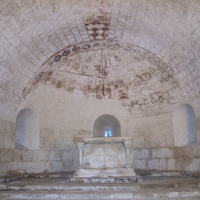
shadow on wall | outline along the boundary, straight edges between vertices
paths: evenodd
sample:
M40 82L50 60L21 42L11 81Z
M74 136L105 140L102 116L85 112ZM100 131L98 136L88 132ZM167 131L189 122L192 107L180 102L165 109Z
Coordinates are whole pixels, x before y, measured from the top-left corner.
M173 119L174 137L174 145L177 146L183 146L195 144L197 143L197 139L196 122L195 114L193 109L190 105L186 104L182 104L184 105L181 105L175 109Z
M39 120L36 114L33 110L29 109L22 109L24 110L20 111L17 117L16 122L16 130L15 143L15 147L16 149L27 150L27 149L34 150L39 149L39 130L40 132L39 124Z
M120 137L121 135L121 127L118 119L115 117L111 115L107 114L103 115L102 115L95 120L93 128L93 137L105 137L105 133L107 129L109 129L112 137Z

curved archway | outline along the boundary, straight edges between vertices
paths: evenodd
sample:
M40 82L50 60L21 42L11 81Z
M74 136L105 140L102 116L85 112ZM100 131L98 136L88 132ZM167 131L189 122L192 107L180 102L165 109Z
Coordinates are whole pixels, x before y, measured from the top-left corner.
M26 108L26 109L21 110L18 115L16 121L16 129L15 144L15 148L20 149L27 149L34 150L39 149L39 130L40 132L39 124L39 120L36 114L33 110L29 109Z
M120 137L121 135L121 127L119 121L115 116L107 114L105 114L100 116L95 120L93 128L93 136L96 137L105 137L105 131L109 129L112 137Z
M195 114L193 109L190 105L186 104L183 104L181 105L175 109L173 119L174 137L174 145L177 146L183 146L187 145L196 144L197 142L197 138L196 123Z

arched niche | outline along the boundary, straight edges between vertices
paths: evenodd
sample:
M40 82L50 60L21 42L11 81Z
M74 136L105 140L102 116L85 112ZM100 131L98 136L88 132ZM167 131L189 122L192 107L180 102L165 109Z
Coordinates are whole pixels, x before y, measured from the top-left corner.
M39 131L40 133L39 121L38 117L34 111L26 108L26 109L21 110L18 115L16 121L16 129L15 144L15 148L18 149L27 149L34 150L39 149Z
M181 105L175 109L173 119L174 137L174 145L177 146L182 146L196 144L197 142L197 141L196 120L194 111L192 107L190 105L186 104L183 104Z
M114 137L120 137L121 135L121 127L118 119L114 116L107 114L105 114L100 116L95 120L93 128L93 136L96 137L105 137L105 132L108 128L111 132L111 136Z

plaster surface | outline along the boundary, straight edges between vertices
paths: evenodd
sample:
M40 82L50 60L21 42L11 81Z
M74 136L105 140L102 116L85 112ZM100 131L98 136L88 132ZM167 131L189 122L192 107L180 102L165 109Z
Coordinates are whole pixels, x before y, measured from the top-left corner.
M41 0L28 3L16 1L4 1L1 5L1 17L2 21L0 29L1 47L0 55L1 57L1 103L10 103L12 107L18 107L19 102L23 101L23 91L28 89L27 84L30 79L43 64L56 53L72 45L73 52L78 52L82 47L77 44L84 42L88 44L92 41L109 40L115 40L134 45L152 52L160 59L165 61L172 69L184 88L182 93L189 98L199 98L199 58L198 53L199 43L198 38L199 28L198 23L199 17L199 2L194 0L190 1L168 1L162 0L157 3L152 0L147 2L143 0L139 2L135 0L131 1L117 1L111 0L92 2L89 0L78 2L73 1L69 2L64 0L54 2ZM58 61L63 54L58 54L55 61ZM117 63L113 57L112 64ZM89 45L85 45L83 48L88 49ZM63 55L68 56L68 50ZM96 62L98 65L98 58Z
M97 118L103 115L112 115L119 120L121 131L121 136L134 137L132 152L133 154L132 160L134 168L149 169L200 171L200 103L199 38L200 3L196 0L187 1L144 0L138 1L134 0L120 1L113 0L95 1L68 1L64 0L56 1L45 0L29 1L11 0L13 1L2 1L0 5L0 154L0 174L9 174L16 173L72 171L76 169L78 161L78 153L72 137L93 137L94 123ZM17 115L25 108L31 109L38 115L40 126L37 150L15 149L16 123ZM195 117L190 124L196 124L196 135L187 142L181 134L187 131L178 128L178 135L174 129L173 117L175 109L185 103L192 107ZM176 124L181 124L180 120L175 120Z

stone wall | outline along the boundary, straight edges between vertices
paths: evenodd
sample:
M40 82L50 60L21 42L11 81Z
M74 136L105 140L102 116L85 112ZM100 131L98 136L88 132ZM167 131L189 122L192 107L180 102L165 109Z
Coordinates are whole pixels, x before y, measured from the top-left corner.
M99 100L81 95L76 95L62 90L47 86L42 86L30 94L27 99L20 107L17 111L9 110L9 116L3 118L3 114L1 115L0 154L0 174L25 173L71 171L75 170L77 163L77 152L76 147L73 141L73 137L93 137L93 126L96 119L103 114L110 114L114 116L119 120L121 127L121 136L131 136L135 137L133 145L133 164L135 168L148 169L179 170L188 170L195 171L200 170L200 145L195 145L180 147L174 147L173 118L173 113L164 113L160 115L140 118L136 115L131 114L117 101L110 99ZM40 150L19 150L15 149L15 121L19 112L25 108L30 108L37 114L40 122ZM199 134L200 127L198 110L196 108L195 112L197 121L197 137Z
M121 124L121 136L134 136L134 155L139 155L135 160L135 167L155 168L170 167L174 169L184 168L190 170L197 170L198 153L191 154L190 148L197 149L191 152L198 152L198 144L200 144L200 112L199 101L200 76L199 65L200 61L199 52L200 40L198 40L200 29L198 25L200 18L198 1L174 1L160 0L158 5L153 0L147 1L99 1L92 4L90 0L67 3L63 0L52 3L42 1L33 1L29 3L19 4L19 1L13 0L11 4L6 0L1 5L0 46L0 155L0 174L10 172L62 171L70 171L74 169L76 164L76 155L75 146L72 140L73 136L92 136L93 124L98 117L105 114L110 114L116 117ZM35 151L15 150L15 124L18 113L25 108L31 108L40 118L40 139L39 150ZM187 103L192 106L195 112L197 125L197 145L174 148L173 111L183 103ZM181 148L186 152L181 158L179 154ZM159 157L157 151L163 152L163 158Z
M77 158L75 145L66 145L65 144L66 148L61 150L30 150L4 149L0 149L0 158L1 164L0 166L1 174L26 173L49 172L68 171L72 171L75 169L77 162ZM177 170L200 171L200 145L192 145L192 146L165 148L149 148L133 149L133 164L134 168L145 169L170 170Z
M0 175L2 174L6 174L8 171L8 165L10 161L10 151L15 148L15 123L11 121L8 119L10 110L8 109L6 113L5 110L0 108L0 158Z
M0 117L0 149L5 148L14 148L15 146L15 123L13 122L7 121L9 120L1 119Z
M194 145L190 146L179 147L163 148L150 148L134 149L133 152L133 157L134 167L136 168L143 169L147 169L168 170L182 170L195 171L199 171L200 169L200 146L198 145Z

